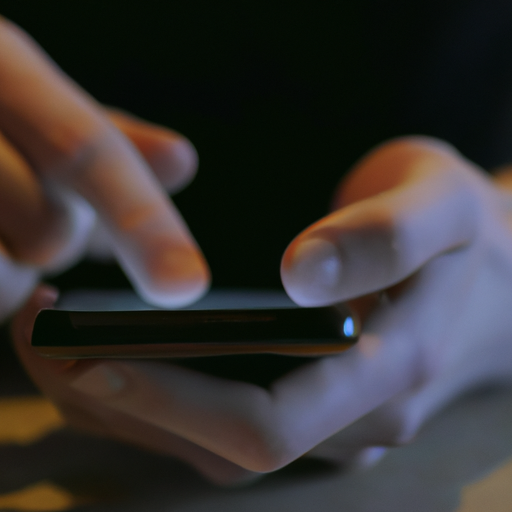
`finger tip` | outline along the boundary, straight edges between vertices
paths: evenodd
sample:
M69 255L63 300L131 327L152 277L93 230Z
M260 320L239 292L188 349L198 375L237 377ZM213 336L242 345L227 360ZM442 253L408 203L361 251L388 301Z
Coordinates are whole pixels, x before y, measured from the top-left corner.
M148 303L160 308L173 309L185 307L194 303L202 297L208 291L208 285L192 283L187 283L187 286L178 287L174 285L166 289L162 287L150 289L147 288L138 290L139 295Z
M319 306L337 302L339 293L343 267L338 249L329 241L323 238L309 237L294 241L285 252L281 266L281 276L284 288L290 297L298 304L304 306Z
M175 138L162 140L160 144L154 149L153 153L150 157L150 165L156 170L160 180L165 188L172 192L176 192L184 187L193 180L197 171L199 159L197 151L191 142L185 138L180 136Z
M194 251L192 254L178 256L177 251L173 251L168 260L160 253L158 264L152 265L150 278L139 288L139 293L146 301L159 307L172 308L184 307L197 301L208 291L211 281L211 277L208 265L204 259Z
M193 144L188 139L181 137L173 142L173 147L174 159L179 165L183 175L184 175L190 179L194 176L197 170L199 162L199 159L197 151Z
M55 287L44 284L38 286L34 291L19 313L20 318L27 319L34 318L40 310L53 307L59 296L59 291Z
M58 299L60 294L59 290L55 287L51 285L46 284L42 284L35 290L34 295L34 299L37 305L40 306L40 309L46 308L53 307Z

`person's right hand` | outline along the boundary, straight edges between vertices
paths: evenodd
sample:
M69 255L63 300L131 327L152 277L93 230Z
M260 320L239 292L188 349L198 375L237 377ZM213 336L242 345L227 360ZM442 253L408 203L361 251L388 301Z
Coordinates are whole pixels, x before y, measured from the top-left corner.
M195 150L188 140L176 133L143 122L120 112L108 112L64 74L25 32L8 20L0 19L0 198L0 319L8 316L26 300L43 274L64 269L81 256L87 246L89 235L97 217L105 227L117 258L140 295L148 301L163 306L175 306L193 302L207 289L209 281L209 269L180 214L169 200L162 185L170 189L178 188L193 176L197 162Z

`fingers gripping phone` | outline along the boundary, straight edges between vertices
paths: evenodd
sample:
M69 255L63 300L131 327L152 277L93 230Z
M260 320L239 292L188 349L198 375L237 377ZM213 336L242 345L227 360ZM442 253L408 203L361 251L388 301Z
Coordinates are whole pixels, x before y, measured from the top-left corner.
M185 358L218 355L245 354L281 354L305 356L315 356L341 352L356 343L360 324L346 305L316 308L302 308L294 304L283 292L246 290L213 290L197 303L183 309L164 310L148 306L131 291L79 291L65 294L54 309L42 310L37 316L32 337L32 346L41 355L54 358Z

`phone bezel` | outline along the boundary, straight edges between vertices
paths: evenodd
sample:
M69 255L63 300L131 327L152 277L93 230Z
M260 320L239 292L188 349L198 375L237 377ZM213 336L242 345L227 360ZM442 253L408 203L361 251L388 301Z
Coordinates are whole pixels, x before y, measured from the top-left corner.
M350 348L358 340L359 324L353 312L345 304L329 307L311 308L289 307L238 309L135 310L123 311L79 311L56 309L46 309L39 312L35 322L32 337L32 346L42 356L56 358L176 358L218 355L264 353L311 356L338 353Z

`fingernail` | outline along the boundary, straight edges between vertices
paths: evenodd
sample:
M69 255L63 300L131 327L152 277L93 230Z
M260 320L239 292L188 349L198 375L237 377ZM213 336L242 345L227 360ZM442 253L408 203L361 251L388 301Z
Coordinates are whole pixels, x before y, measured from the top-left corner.
M339 252L333 244L324 239L318 238L310 238L300 244L294 251L288 268L283 268L283 284L290 297L299 304L305 306L314 306L327 304L335 301L339 291L342 275L342 264Z
M111 398L119 394L126 386L126 379L120 372L116 370L109 363L100 363L79 376L69 386L80 392L98 399L106 399Z

